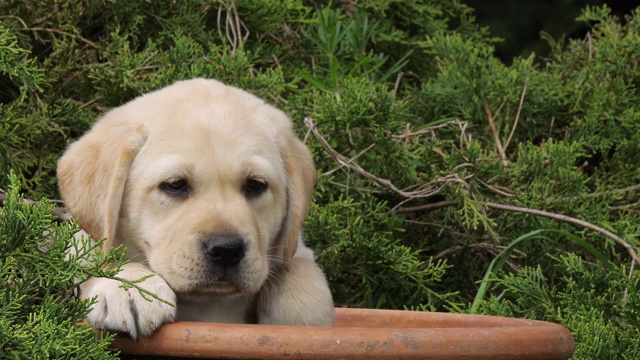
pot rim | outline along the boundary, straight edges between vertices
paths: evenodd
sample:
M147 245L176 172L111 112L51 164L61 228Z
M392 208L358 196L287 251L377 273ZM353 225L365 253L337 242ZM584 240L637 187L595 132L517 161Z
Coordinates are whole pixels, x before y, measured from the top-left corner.
M179 322L162 326L151 337L134 340L124 335L117 335L111 346L123 354L200 358L263 359L274 358L315 359L421 359L426 357L433 359L566 359L573 355L575 346L572 334L563 326L548 322L495 316L392 310L336 308L336 324L332 327L319 327L191 322Z

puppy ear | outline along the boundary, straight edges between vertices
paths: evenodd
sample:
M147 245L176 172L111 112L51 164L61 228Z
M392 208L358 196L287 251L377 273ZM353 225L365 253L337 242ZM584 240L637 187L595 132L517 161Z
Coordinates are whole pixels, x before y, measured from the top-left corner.
M126 180L132 163L147 137L142 125L136 125L119 118L117 109L108 113L86 134L70 146L58 163L57 172L60 192L66 206L71 214L78 222L81 228L87 232L95 239L107 238L103 248L110 248L113 243Z
M288 134L284 137L282 147L282 157L288 176L289 181L288 188L288 213L283 235L285 267L288 269L292 259L296 252L304 221L308 213L316 180L316 172L310 152L304 144L299 140L295 136L291 129L288 129Z

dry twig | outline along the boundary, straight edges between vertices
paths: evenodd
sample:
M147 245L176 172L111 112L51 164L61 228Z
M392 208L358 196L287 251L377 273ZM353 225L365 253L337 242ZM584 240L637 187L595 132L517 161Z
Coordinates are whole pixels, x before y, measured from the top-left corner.
M249 30L239 17L236 6L235 0L229 0L227 3L227 10L224 22L224 33L222 30L222 18L223 6L219 6L217 17L217 27L220 37L225 36L231 46L231 54L234 54L237 49L241 46L242 42L246 40L249 35Z
M349 159L332 148L325 138L321 135L310 117L306 117L304 122L314 136L321 144L325 151L336 161L343 166L357 173L362 176L371 180L377 185L390 190L403 197L412 199L429 197L434 195L441 191L447 183L456 182L466 183L456 174L451 174L444 177L424 184L418 185L412 190L408 191L397 188L390 180L380 178L366 171L351 159Z
M598 193L593 193L586 195L586 198L593 199L593 198L608 197L628 192L632 192L638 190L640 190L640 184L634 184L636 185L629 186L624 188L616 189L609 191Z
M506 103L506 99L502 101L502 102L495 114L493 114L491 110L486 103L484 108L489 122L489 126L494 138L498 152L506 167L506 154L495 124L495 120L499 115L503 108Z
M460 203L457 201L442 201L434 203L415 206L409 207L402 207L395 209L395 213L399 214L412 213L416 212L421 211L431 210L439 208L457 205Z
M625 249L636 263L640 265L640 260L633 246L615 234L603 228L582 220L564 215L544 211L540 210L501 204L489 202L484 203L489 207L493 208L542 216L584 227L601 234L611 239L625 248Z
M640 184L636 184L624 188L609 190L611 191L597 192L591 193L584 196L579 196L569 197L563 198L563 200L570 201L586 199L598 199L603 197L607 197L611 200L617 200L613 197L619 195L640 190ZM640 202L635 202L635 203L613 206L608 207L611 210L632 210L640 205Z
M443 128L453 124L457 125L462 128L463 122L466 127L467 122L458 120L452 120L450 121L446 121L440 124L424 128L419 130L415 132L407 132L402 134L394 135L396 134L390 136L394 139L407 139L411 137L419 136L430 133L437 129Z
M529 75L527 75L523 88L518 108L515 120L508 138L504 146L505 155L506 157L506 150L508 147L511 141L516 129L521 113L525 96L526 94L529 79Z
M633 203L609 207L610 210L615 210L632 211L637 208L640 207L640 200L639 202L635 202Z
M450 254L461 250L467 248L476 248L485 249L491 253L496 256L503 250L508 246L497 245L486 243L472 243L474 244L457 245L446 249L433 256L431 259L431 261L440 259ZM527 254L519 250L515 249L513 252L518 255L513 254L509 255L510 258L517 259L526 258ZM505 263L515 271L519 271L519 267L509 261Z
M525 213L534 215L547 217L556 220L569 223L583 227L599 233L619 244L627 251L635 263L640 264L640 260L634 247L619 236L603 228L583 220L560 214L553 213L541 210L489 202L483 202L487 207L509 211ZM396 209L395 212L399 214L413 212L457 205L460 203L456 201L444 201L440 202L418 206Z
M458 174L452 174L425 184L417 185L410 191L398 189L390 180L377 177L365 170L354 162L353 159L349 159L332 148L326 140L319 132L311 118L307 117L303 120L310 132L321 144L325 151L341 165L372 181L379 186L390 190L407 199L391 210L399 214L427 210L460 204L456 201L447 201L411 207L400 207L406 202L413 199L430 197L438 193L447 183L456 182L467 184ZM603 228L588 222L568 216L545 211L490 202L483 202L487 207L504 210L524 213L546 217L580 226L602 234L624 247L635 262L640 265L640 260L633 246L615 234ZM493 117L490 110L486 108L491 124ZM636 185L622 190L626 191L635 190ZM497 145L503 150L500 140L496 138ZM501 195L507 196L512 195L501 191ZM502 104L498 111L502 110ZM489 187L495 192L495 188Z

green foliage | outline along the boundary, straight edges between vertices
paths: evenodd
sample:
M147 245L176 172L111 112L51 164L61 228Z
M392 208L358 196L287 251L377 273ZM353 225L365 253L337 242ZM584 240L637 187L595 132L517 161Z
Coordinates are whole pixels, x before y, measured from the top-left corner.
M386 216L387 209L385 205L369 199L369 203L356 203L351 200L337 199L328 205L322 207L315 205L306 224L308 244L315 248L318 259L324 266L326 274L334 289L334 298L337 303L348 304L369 308L402 308L408 304L415 306L419 304L426 309L433 310L440 308L445 304L453 308L458 306L453 293L445 293L439 283L448 267L444 261L423 262L420 251L403 245L400 239L395 237L397 232L402 232L402 220L394 216ZM373 230L382 226L390 230L385 231ZM313 236L322 233L322 237Z
M0 1L0 188L8 185L7 173L13 168L29 198L56 198L55 163L67 144L85 132L102 111L185 77L211 77L245 88L286 111L311 150L320 176L305 233L329 279L338 305L459 311L526 317L562 323L574 333L578 345L576 358L633 358L638 356L638 277L629 248L639 247L640 113L637 103L640 80L640 13L631 14L622 24L606 7L587 7L579 20L592 27L588 38L565 41L543 36L552 51L547 59L533 55L504 64L494 56L494 41L475 22L472 9L456 1L367 0L355 2L263 1L31 1ZM567 221L562 216L577 218L619 236L618 240ZM28 311L45 320L58 316L40 301ZM26 303L13 294L4 310ZM512 211L516 207L556 214L552 218L533 211ZM62 338L65 330L42 327ZM15 323L0 322L3 335ZM2 271L13 271L13 265L3 264Z
M41 91L41 86L44 82L42 71L35 64L34 58L24 61L29 52L17 45L17 39L9 30L0 25L0 73L10 79L2 78L2 84L9 85L13 81L18 87L19 94L16 94L11 87L6 87L1 95L4 96L24 99L28 91Z
M115 252L105 254L96 249L101 245L87 238L75 239L72 235L79 230L73 224L56 224L51 213L53 206L46 201L36 205L26 205L19 200L19 185L16 175L10 176L11 186L0 214L0 284L0 336L0 359L70 359L75 358L114 359L118 356L106 350L113 336L98 336L88 325L77 325L87 316L92 302L73 299L78 280L86 279L89 274L114 276L116 270L105 270L101 267L106 263L119 260ZM70 248L76 248L76 254L69 257L68 252Z
M620 265L609 271L604 271L595 265L585 263L578 255L568 254L553 258L551 264L563 272L563 276L553 283L548 281L541 266L523 268L516 274L506 274L494 283L498 294L481 304L483 312L499 315L548 320L561 323L571 329L576 342L576 359L636 359L640 354L640 345L637 340L640 334L638 316L639 307L640 279L637 272L630 272L626 266Z
M342 14L340 10L325 9L317 13L317 27L310 31L303 31L303 35L310 41L317 55L317 62L314 67L314 75L303 69L303 78L313 86L323 91L331 93L339 100L340 96L340 84L344 77L356 74L362 76L370 82L384 82L403 68L407 64L410 51L382 74L383 66L389 57L382 54L373 54L370 50L370 40L376 32L378 23L370 23L366 14L363 18L357 17L343 20Z
M514 240L499 253L491 262L488 267L474 300L469 309L469 313L478 313L478 309L488 289L489 285L497 276L509 257L515 250L520 243L527 240L549 240L549 238L541 234L546 232L559 233L574 241L599 260L609 270L613 270L613 266L609 261L607 257L583 239L566 232L552 229L546 230L543 229L530 232L521 236ZM539 286L546 286L537 281L537 286L531 287L521 287L522 291L530 290L539 291ZM500 280L504 285L508 282L505 280ZM519 273L524 274L524 270ZM499 305L504 307L504 304Z

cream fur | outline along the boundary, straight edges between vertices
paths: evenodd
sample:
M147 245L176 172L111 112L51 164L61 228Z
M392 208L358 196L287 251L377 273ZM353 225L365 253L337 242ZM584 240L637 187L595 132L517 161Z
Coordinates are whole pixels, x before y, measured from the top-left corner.
M82 298L97 297L98 301L88 319L96 328L128 332L131 336L149 335L160 325L178 320L269 323L299 325L332 325L333 303L325 277L313 258L313 253L301 242L301 229L308 210L315 181L315 170L308 149L294 136L289 119L282 113L249 93L213 80L196 79L180 82L138 98L105 114L88 133L71 145L59 162L58 171L60 190L66 205L83 229L96 238L107 237L106 246L126 245L129 262L119 276L132 280L155 274L140 285L177 305L175 309L159 301L147 302L134 290L124 291L116 281L94 277L81 286ZM208 239L230 235L243 241L244 256L236 267L221 270L212 265L203 248ZM166 183L174 184L181 180L189 189L177 196L166 189ZM266 189L255 196L247 195L247 185L266 184Z

